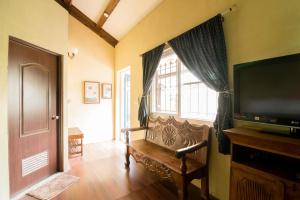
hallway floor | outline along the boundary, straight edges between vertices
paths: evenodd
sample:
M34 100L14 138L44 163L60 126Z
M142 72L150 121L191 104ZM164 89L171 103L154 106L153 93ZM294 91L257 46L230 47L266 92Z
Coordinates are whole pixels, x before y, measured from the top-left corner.
M141 164L137 164L132 158L129 173L124 166L124 152L125 144L118 142L104 142L102 143L98 143L85 145L84 150L84 156L73 158L70 161L71 169L68 174L80 177L80 181L70 187L53 200L159 200L170 200L177 199L176 189L175 185L168 182L161 181L154 175L145 169ZM200 199L200 189L190 184L189 191L191 199ZM26 198L26 200L33 200L33 198Z

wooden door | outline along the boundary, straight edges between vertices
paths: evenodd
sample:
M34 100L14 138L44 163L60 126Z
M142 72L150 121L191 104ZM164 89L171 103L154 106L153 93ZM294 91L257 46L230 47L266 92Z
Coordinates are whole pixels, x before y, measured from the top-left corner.
M10 175L10 192L12 196L26 187L35 183L40 180L57 172L58 165L57 158L58 139L57 135L58 118L57 113L58 99L58 90L57 86L58 80L58 56L52 54L19 41L15 39L10 39L9 46L8 87L8 112L9 122L8 126L9 130L9 153Z

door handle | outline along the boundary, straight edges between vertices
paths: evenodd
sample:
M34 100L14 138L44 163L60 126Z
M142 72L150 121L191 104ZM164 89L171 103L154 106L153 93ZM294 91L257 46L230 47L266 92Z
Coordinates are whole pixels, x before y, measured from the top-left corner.
M53 115L52 115L51 119L54 120L58 120L60 117L61 116Z

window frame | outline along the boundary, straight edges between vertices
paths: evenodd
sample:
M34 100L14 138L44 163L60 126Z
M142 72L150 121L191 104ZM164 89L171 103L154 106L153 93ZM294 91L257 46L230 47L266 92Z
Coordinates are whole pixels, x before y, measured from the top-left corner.
M156 109L157 107L156 101L157 87L158 71L156 70L153 81L156 83L154 85L152 82L152 84L149 96L150 96L149 101L149 112L155 116L173 116L177 118L195 121L198 122L203 122L209 126L213 126L213 120L202 118L195 117L185 116L182 115L181 102L181 81L182 61L178 58L177 58L176 62L176 67L177 67L176 71L177 81L176 79L177 85L177 91L176 100L177 98L176 107L177 111L175 113L167 112L163 112L155 110L154 109L154 105ZM165 50L170 51L171 47L168 46ZM203 83L200 79L197 83ZM168 51L166 57L168 54L169 56ZM192 84L194 83L190 83L188 84Z
M150 112L152 113L153 111L153 107L152 100L155 104L156 106L155 106L157 109L157 104L156 105L157 98L157 90L158 76L158 71L156 70L154 79L152 80L155 81L155 87L152 87L153 85L153 83L152 83L150 97L150 108L151 108ZM179 97L179 92L177 88L176 103L176 111L174 112L171 111L167 112L159 112L155 111L155 113L165 114L177 116L180 111L180 107L178 107L179 102L180 98ZM180 67L179 66L181 62L180 62L178 58L176 61L176 86L179 83L180 75L178 71ZM151 94L155 94L155 100L153 101L153 95ZM165 77L171 77L172 75L171 76L172 71L169 76L168 75Z

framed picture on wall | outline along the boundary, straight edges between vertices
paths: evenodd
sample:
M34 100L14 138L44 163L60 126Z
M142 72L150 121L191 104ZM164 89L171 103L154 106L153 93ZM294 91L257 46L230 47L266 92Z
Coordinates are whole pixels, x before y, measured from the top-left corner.
M102 98L105 99L111 99L112 97L112 84L108 83L102 83Z
M100 82L90 81L84 81L84 103L87 104L96 104L100 103Z

